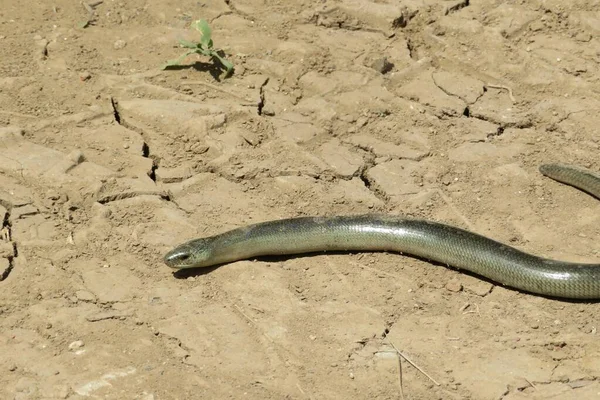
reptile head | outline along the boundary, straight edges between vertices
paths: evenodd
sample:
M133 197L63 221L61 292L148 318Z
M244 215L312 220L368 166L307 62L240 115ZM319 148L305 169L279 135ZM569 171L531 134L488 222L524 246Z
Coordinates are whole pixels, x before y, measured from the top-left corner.
M200 238L185 243L168 252L164 257L164 261L167 266L176 269L193 268L210 266L216 264L211 260L212 254L212 246L213 238Z

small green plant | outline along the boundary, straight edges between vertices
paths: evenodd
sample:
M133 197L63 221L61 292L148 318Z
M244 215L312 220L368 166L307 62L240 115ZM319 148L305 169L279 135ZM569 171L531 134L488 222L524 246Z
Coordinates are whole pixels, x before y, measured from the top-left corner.
M201 54L210 57L214 64L216 59L225 69L225 78L229 77L233 72L233 64L222 57L219 53L220 50L212 48L214 45L211 37L212 33L211 29L207 21L203 19L199 19L199 20L192 22L191 26L199 32L201 36L200 41L196 43L180 39L179 42L183 47L191 49L177 59L167 61L162 67L163 70L171 66L175 66L180 65L183 60L190 55L195 54Z

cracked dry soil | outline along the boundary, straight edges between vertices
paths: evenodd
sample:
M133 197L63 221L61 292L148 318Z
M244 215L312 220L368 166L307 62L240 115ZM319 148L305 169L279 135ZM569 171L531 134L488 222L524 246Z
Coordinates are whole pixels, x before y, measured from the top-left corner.
M263 2L247 0L93 2L93 6L62 0L51 3L7 0L0 13L0 399L400 399L504 399L600 399L599 304L561 301L519 293L439 265L396 254L353 253L241 261L204 273L173 274L160 260L165 251L186 240L259 221L304 215L328 215L375 212L410 215L456 224L540 255L567 260L600 261L600 201L540 176L537 165L558 160L600 171L600 13L597 1L368 1L364 0ZM180 54L177 38L195 39L188 24L201 16L211 22L215 42L236 66L232 79L216 80L209 60L191 56L184 67L162 72L158 66ZM400 388L397 349L431 377L403 361Z

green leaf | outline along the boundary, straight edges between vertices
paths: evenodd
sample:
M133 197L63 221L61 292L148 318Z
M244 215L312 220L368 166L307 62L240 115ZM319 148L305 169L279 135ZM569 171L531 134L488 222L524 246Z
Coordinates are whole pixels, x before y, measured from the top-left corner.
M197 51L193 50L195 51L189 51L184 54L176 59L167 61L166 63L162 65L161 69L165 69L169 67L169 66L173 66L180 65L183 60L189 55L197 53Z
M224 78L230 77L233 72L233 67L234 67L232 63L220 56L215 52L211 55L218 59L221 64L226 68L226 72L224 76Z
M163 70L171 66L180 65L185 58L192 54L200 54L211 57L213 63L218 62L226 69L225 78L229 77L233 72L233 64L219 55L213 47L214 43L211 37L212 31L207 21L203 19L195 20L191 25L191 27L197 30L201 35L200 42L193 42L182 39L179 39L179 44L183 47L193 50L188 51L177 59L168 61L161 66Z
M179 39L179 44L184 47L187 48L194 48L192 49L198 48L198 44L197 43L188 41L183 39Z
M212 56L214 52L213 50L209 50L200 48L195 51L200 54L202 54L206 56Z
M200 46L206 49L212 48L213 44L211 36L212 36L212 31L207 21L203 19L198 20L193 22L191 26L201 33Z

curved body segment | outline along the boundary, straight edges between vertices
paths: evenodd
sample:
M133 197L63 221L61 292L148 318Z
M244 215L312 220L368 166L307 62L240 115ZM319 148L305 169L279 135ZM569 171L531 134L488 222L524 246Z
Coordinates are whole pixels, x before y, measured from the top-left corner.
M265 222L236 229L206 238L196 239L183 244L167 253L164 260L167 265L175 269L205 267L266 255L288 255L332 251L387 251L409 254L472 272L498 283L527 292L556 297L575 299L600 299L600 264L588 264L551 260L533 255L472 232L437 222L382 215L359 215L355 216L312 217L294 218ZM580 176L573 170L563 171L560 166L541 167L560 178L600 198L600 178L593 175Z

